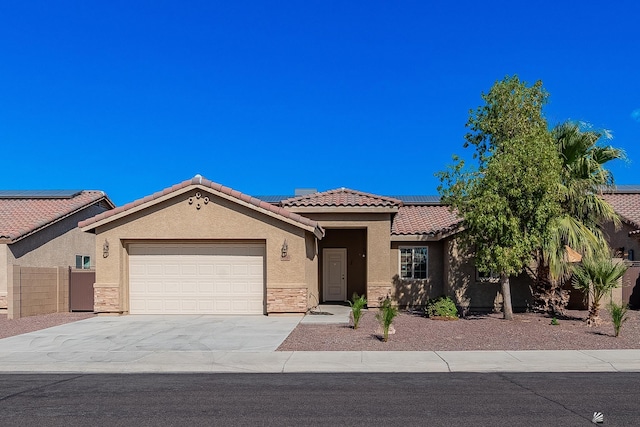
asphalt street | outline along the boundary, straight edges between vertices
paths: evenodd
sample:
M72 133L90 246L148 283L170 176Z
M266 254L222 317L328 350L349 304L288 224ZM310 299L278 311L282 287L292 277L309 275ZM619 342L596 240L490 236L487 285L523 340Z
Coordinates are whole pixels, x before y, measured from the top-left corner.
M362 425L497 426L590 426L595 410L603 413L605 426L640 425L640 373L429 373L247 374L0 374L0 412L3 426L60 426L91 425L129 426L188 425L252 426L331 425L358 426Z

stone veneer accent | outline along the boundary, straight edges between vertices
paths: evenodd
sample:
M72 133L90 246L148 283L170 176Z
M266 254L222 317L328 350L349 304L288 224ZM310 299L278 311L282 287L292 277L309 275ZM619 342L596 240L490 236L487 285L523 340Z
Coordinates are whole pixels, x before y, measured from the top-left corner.
M122 313L122 310L120 306L120 295L119 286L116 284L100 284L96 283L94 286L94 312L99 313Z
M308 292L306 288L276 288L267 290L267 313L305 313L308 308Z
M375 285L369 284L367 287L367 307L379 307L381 302L388 296L392 296L392 288L391 284L383 285Z

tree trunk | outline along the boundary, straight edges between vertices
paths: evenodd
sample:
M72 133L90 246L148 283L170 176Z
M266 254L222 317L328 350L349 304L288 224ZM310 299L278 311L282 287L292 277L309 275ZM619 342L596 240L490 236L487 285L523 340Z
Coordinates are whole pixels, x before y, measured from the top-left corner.
M599 314L599 310L600 302L595 300L594 300L590 309L587 320L587 324L589 327L594 326L599 326L600 322Z
M510 283L509 276L504 273L501 273L500 276L501 290L503 298L503 316L505 320L513 320L513 314L511 297L510 288Z

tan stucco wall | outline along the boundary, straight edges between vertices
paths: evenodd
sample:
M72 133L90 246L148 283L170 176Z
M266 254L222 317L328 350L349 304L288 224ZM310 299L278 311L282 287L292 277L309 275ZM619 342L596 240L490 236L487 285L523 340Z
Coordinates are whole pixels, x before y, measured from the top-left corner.
M317 294L317 281L309 280L312 271L317 273L317 255L309 241L313 239L311 233L293 225L208 192L198 186L171 198L96 228L96 251L101 253L105 239L109 242L110 252L108 258L98 257L96 265L96 287L102 294L116 294L118 308L112 311L128 312L128 246L133 243L155 241L188 242L214 242L231 241L260 242L266 246L265 265L266 299L270 292L278 289L280 295L289 293L299 301L301 295L306 295ZM207 195L211 200L198 209L188 201L197 191L201 193L201 201ZM289 251L289 261L281 260L281 248L286 238ZM107 291L111 287L117 288L117 292Z
M0 244L0 309L3 310L7 308L8 279L9 275L8 266L8 253L7 255L8 249L6 244Z
M502 296L500 290L500 285L497 281L489 282L476 280L476 271L472 256L467 252L462 252L455 238L447 238L444 243L444 293L452 298L463 311L500 311L502 306ZM525 272L518 276L510 278L512 303L514 311L522 311L531 305L531 295L529 285L530 281Z
M75 266L75 255L90 255L93 265L95 261L95 236L89 233L82 232L77 226L78 222L89 217L96 215L105 210L96 206L92 206L17 242L9 245L9 262L23 266L40 267Z
M394 286L392 294L393 299L401 306L415 307L426 305L428 299L436 298L445 294L444 277L444 257L443 259L444 244L442 241L404 242L397 242L393 241L391 245L390 268ZM421 280L408 280L400 278L400 247L428 247L428 264L427 279Z
M635 227L632 227L625 223L623 223L617 230L612 223L608 223L603 228L605 234L611 248L613 250L620 248L624 248L624 254L628 253L629 249L632 249L634 253L634 261L640 261L640 240L636 238L629 236L630 232L635 230Z
M366 239L367 243L366 252L367 266L366 273L368 305L375 308L378 304L378 296L392 293L392 278L389 261L391 254L390 242L391 214L387 213L337 213L304 213L303 215L311 219L318 221L321 226L328 229L351 228L363 228L367 230Z

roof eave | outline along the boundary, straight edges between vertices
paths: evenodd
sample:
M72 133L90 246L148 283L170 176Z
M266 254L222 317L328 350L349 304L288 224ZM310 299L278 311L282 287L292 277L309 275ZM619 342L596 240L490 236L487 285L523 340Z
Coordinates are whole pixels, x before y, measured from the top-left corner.
M167 193L157 198L152 198L153 195L147 197L139 200L139 204L130 208L81 227L81 231L88 232L92 231L97 228L140 211L156 205L170 199L193 190L197 188L217 196L224 199L262 213L266 215L310 232L320 239L324 236L324 231L314 220L313 224L306 224L284 216L245 201L241 199L217 190L211 187L201 184L192 184Z
M12 244L30 236L75 214L81 211L102 201L107 201L112 207L113 204L108 198L104 192L100 192L104 195L103 196L95 200L64 214L57 218L47 223L26 232L19 235L3 239L0 239L0 243Z
M372 207L363 206L361 207L351 206L282 206L290 212L299 213L397 213L399 209L397 206L390 207L370 206Z
M401 242L404 241L439 241L447 238L459 233L459 232L463 231L463 227L457 225L453 227L430 233L399 234L391 233L391 241Z

